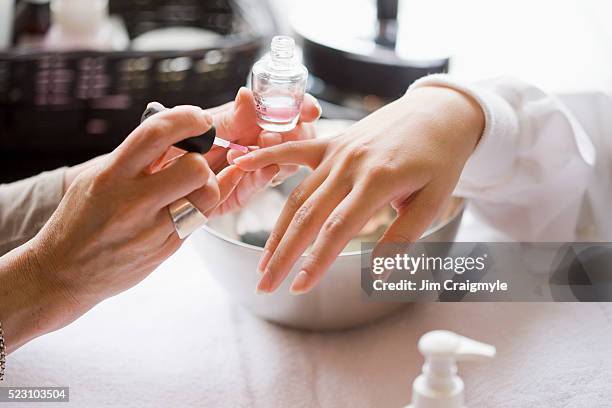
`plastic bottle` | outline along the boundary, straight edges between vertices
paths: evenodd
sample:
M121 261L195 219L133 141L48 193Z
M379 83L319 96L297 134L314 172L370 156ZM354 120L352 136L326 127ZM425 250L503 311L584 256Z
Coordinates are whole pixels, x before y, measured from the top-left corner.
M284 132L293 129L297 124L303 101L308 71L302 64L296 61L294 53L295 43L291 37L283 36L276 36L272 40L270 53L255 64L252 71L252 88L255 99L259 126L267 131Z
M420 338L418 345L419 352L426 358L422 374L416 378L413 384L412 403L408 408L465 408L464 384L462 380L457 374L457 361L478 361L492 359L496 353L495 347L468 338L449 331L438 330L427 333Z

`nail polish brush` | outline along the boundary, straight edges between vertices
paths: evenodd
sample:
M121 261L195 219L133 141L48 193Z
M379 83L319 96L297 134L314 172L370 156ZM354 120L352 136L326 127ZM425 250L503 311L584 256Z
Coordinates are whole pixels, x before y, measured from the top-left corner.
M225 148L239 151L243 153L247 153L250 151L247 147L237 144L231 142L222 138L216 137L216 129L213 125L208 131L201 135L189 138L175 144L174 146L189 152L206 153L212 149L213 145ZM141 118L141 123L145 121L148 118L167 109L161 103L153 102L149 103Z

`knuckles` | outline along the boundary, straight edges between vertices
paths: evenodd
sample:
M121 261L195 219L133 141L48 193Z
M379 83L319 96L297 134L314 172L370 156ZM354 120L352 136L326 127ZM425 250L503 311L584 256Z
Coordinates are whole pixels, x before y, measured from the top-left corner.
M192 174L195 176L201 176L205 174L210 178L212 172L205 158L201 154L195 153L187 153L180 159L184 161L186 167L186 171L190 174Z
M203 199L201 201L200 206L204 208L199 208L200 211L205 212L210 209L214 207L219 203L221 196L219 186L215 183L208 183L199 190L203 193L202 194Z
M306 203L300 207L294 215L293 222L299 227L305 226L312 222L313 214L313 210L312 205Z
M333 237L337 236L348 226L347 223L346 217L340 214L332 214L323 225L322 232L328 236Z
M292 209L296 210L300 208L305 200L306 196L306 192L304 191L303 187L298 185L292 192L289 196L287 200L287 205Z

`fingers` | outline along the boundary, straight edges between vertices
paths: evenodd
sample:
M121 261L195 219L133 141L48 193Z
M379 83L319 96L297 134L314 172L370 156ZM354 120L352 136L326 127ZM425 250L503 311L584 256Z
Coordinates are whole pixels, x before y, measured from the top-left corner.
M295 262L304 252L317 235L321 227L332 211L346 196L352 187L348 184L340 184L337 178L331 176L309 197L295 213L279 244L274 248L267 248L274 252L265 268L264 273L259 283L257 290L261 292L270 292L276 289L283 281L289 273Z
M305 94L300 115L300 122L313 122L319 119L322 113L322 109L316 98L309 94Z
M148 193L154 195L156 205L160 208L164 207L180 198L184 197L197 190L210 184L210 189L207 187L206 191L214 195L218 198L219 195L216 178L202 155L197 153L188 153L172 161L169 165L160 171L145 178L143 182ZM200 200L203 206L206 206L205 202ZM213 193L216 187L217 193Z
M246 173L236 166L229 166L224 169L217 175L217 179L219 184L220 191L220 195L219 202L223 202L228 199L228 198L238 185L245 175Z
M197 107L191 106L179 106L159 113L146 120L129 135L116 151L116 165L125 172L135 175L140 173L164 154L174 144L187 138L197 136L209 130L214 122L211 115Z
M265 246L263 254L258 266L258 272L263 273L266 269L269 261L276 249L290 224L293 219L296 212L312 194L324 181L327 177L327 172L323 169L318 169L299 184L292 192L288 198L272 232L271 233Z
M272 164L283 165L287 164L306 165L313 169L317 167L324 157L328 143L328 140L317 139L312 140L298 141L292 141L264 149L255 150L243 156L234 159L234 163L246 171L253 171Z
M385 205L385 200L374 200L370 191L363 189L356 189L351 191L341 203L326 220L322 227L310 253L306 257L301 270L294 280L290 289L293 294L302 294L312 289L319 281L348 243L363 227L371 217Z
M146 173L150 174L154 173L158 171L170 162L181 155L185 154L184 150L175 147L171 147L156 160L147 167Z
M296 137L292 140L297 140L304 132L298 132L294 135L290 135L287 133L262 132L259 137L258 145L263 148L274 146L283 143L285 136ZM274 178L271 183L273 185L277 185L289 177L294 174L299 170L299 166L293 165L284 165L280 167L280 171Z
M215 208L218 204L220 200L221 193L220 188L217 182L209 182L203 186L187 195L185 198L191 202L199 211L205 214L211 209Z
M243 176L227 198L221 198L220 204L210 215L211 217L221 215L241 208L256 194L268 186L273 178L278 174L279 170L277 165L272 165L253 172L247 173Z
M434 189L426 189L417 192L407 205L399 209L397 218L394 221L387 229L377 245L377 249L380 245L387 243L411 243L416 242L429 227L436 216L443 201Z
M242 86L238 92L233 104L224 105L224 108L213 112L218 137L233 141L240 139L240 144L247 145L251 145L255 144L257 137L261 130L257 124L257 120L255 100L252 91Z

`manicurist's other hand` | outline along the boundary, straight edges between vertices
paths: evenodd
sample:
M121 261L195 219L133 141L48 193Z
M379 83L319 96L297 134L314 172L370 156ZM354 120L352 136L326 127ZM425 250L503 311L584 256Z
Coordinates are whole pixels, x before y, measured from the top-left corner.
M167 206L184 196L206 215L231 193L245 173L235 166L228 166L217 177L201 154L188 153L176 158L154 172L149 169L174 144L183 139L204 133L213 125L212 115L196 107L184 106L162 112L144 122L113 152L93 162L72 181L55 213L33 239L0 259L0 316L10 352L30 339L65 325L101 301L136 285L182 245L169 215Z
M235 160L236 164L246 171L254 171L272 165L298 164L308 166L314 170L291 194L267 243L259 267L262 277L257 288L261 292L273 292L284 280L297 260L314 240L313 245L291 287L292 292L298 294L310 290L320 279L351 238L355 236L372 216L390 203L396 210L398 215L379 242L408 243L416 241L429 226L452 193L468 158L476 146L484 126L484 117L479 105L468 96L451 89L439 87L423 87L412 90L403 97L362 120L335 138L293 142L255 151Z
M298 123L293 130L282 133L278 133L263 131L257 124L255 100L253 94L249 89L241 88L234 102L211 110L219 136L223 138L245 146L249 146L253 149L275 146L286 142L312 139L315 135L313 124L321 115L321 108L316 99L309 94L305 95ZM230 212L242 207L257 193L272 184L278 184L296 172L300 166L289 164L278 165L274 163L256 170L245 174L232 194L214 211L214 215ZM206 157L212 165L222 167L232 163L235 158L240 157L242 153L232 150L228 152L217 148L208 153Z

